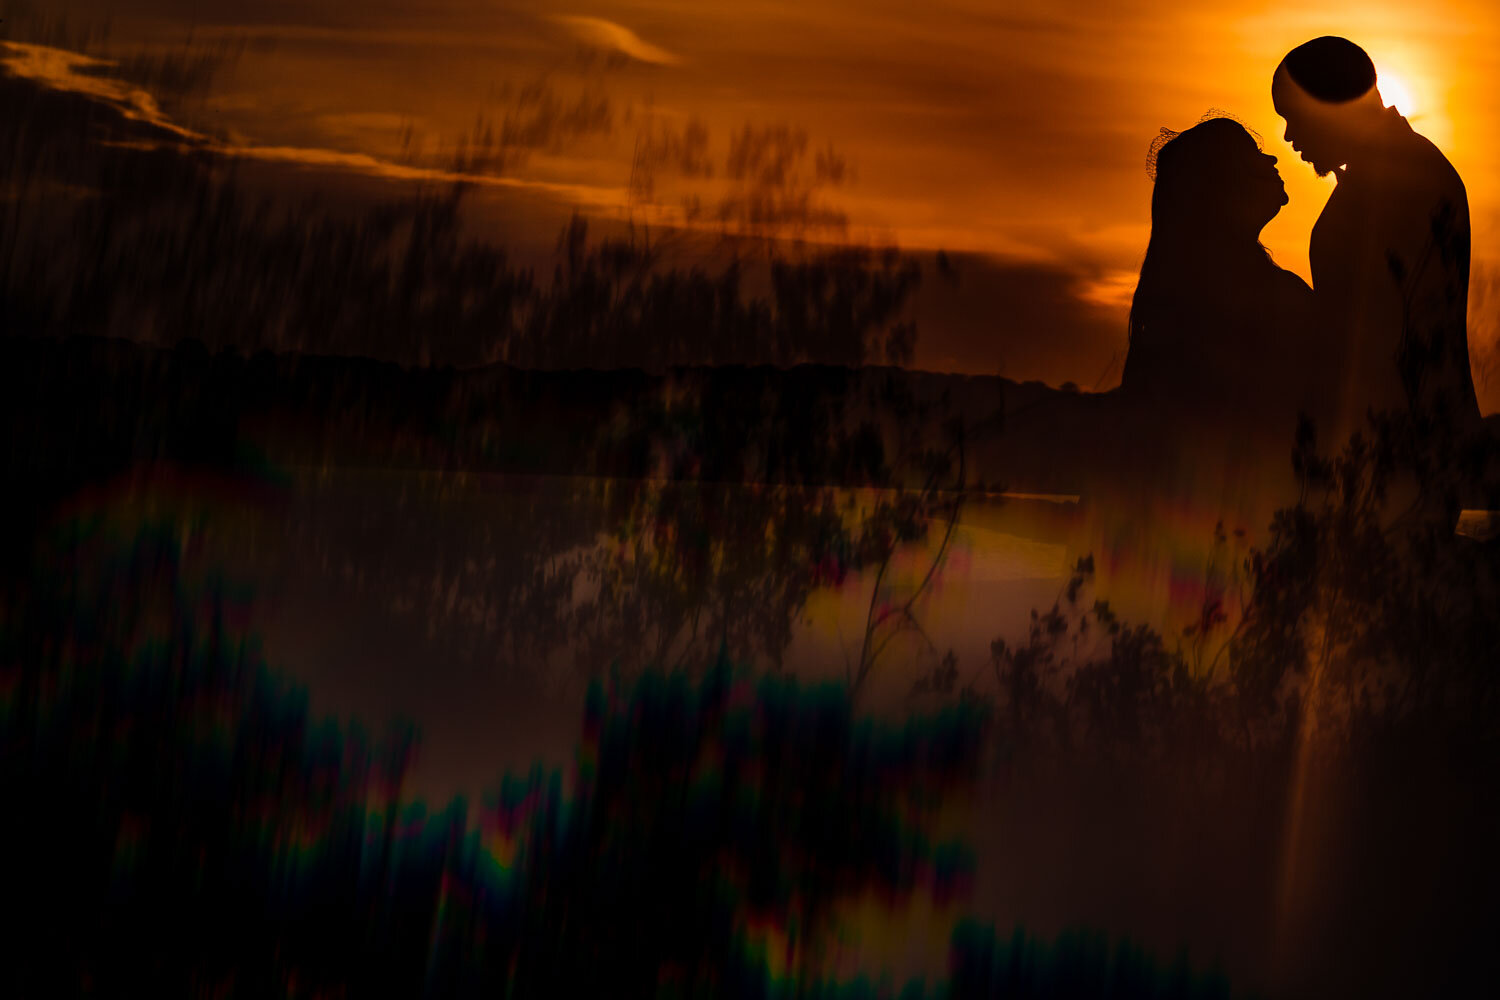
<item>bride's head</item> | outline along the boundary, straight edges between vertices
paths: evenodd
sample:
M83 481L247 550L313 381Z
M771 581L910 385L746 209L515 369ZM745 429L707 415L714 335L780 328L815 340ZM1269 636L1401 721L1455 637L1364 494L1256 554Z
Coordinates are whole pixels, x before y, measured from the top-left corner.
M1180 133L1165 132L1153 148L1152 242L1163 236L1181 237L1197 245L1198 252L1214 244L1256 244L1261 230L1288 201L1275 157L1262 151L1256 139L1233 118L1212 117Z

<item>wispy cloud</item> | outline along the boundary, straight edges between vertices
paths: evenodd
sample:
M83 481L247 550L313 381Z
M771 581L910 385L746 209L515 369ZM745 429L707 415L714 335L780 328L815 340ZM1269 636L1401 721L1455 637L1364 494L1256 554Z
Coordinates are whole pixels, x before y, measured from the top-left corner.
M127 120L149 125L188 141L200 141L203 137L170 121L151 94L109 74L118 65L114 62L48 46L11 42L0 42L0 63L10 76L34 82L52 89L89 97L109 106Z
M340 169L393 181L469 184L480 187L533 191L556 196L581 207L599 209L621 209L627 202L626 188L559 183L501 176L480 172L469 172L408 165L360 153L351 153L312 147L286 146L224 145L213 146L213 151L223 155L303 167Z
M79 95L114 110L127 120L149 125L156 131L150 140L112 140L113 145L140 148L173 148L298 167L340 170L393 181L447 184L462 183L482 187L530 191L553 196L584 208L615 210L627 205L626 188L559 183L502 176L489 173L411 165L362 153L349 152L309 146L271 145L226 141L184 127L174 122L148 93L109 75L117 64L70 51L31 44L0 42L0 71L51 90Z
M1136 272L1112 270L1097 277L1084 281L1080 286L1078 294L1080 299L1088 303L1108 308L1127 308L1131 305L1138 278Z
M682 61L679 57L668 51L645 41L629 28L614 22L596 17L569 15L561 15L554 18L556 22L564 26L580 41L598 48L620 53L640 62L656 65L677 65Z

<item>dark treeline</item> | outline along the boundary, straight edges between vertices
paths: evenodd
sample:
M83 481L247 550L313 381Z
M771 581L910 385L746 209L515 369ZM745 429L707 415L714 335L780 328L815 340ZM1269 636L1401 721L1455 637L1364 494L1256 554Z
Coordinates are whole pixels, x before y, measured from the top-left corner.
M383 577L410 571L418 564L476 567L455 584L466 599L481 594L518 636L570 635L595 647L598 659L705 662L726 642L733 656L777 660L811 590L883 560L953 514L954 494L982 481L971 448L998 425L999 388L884 369L860 372L824 367L677 370L662 378L638 372L554 373L499 367L473 372L432 371L351 359L207 351L195 344L168 351L119 341L11 338L6 347L16 363L0 374L9 472L24 487L7 494L3 537L10 572L28 571L33 539L64 500L83 489L170 470L212 471L246 496L300 496L310 470L374 470L455 476L513 474L514 489L568 493L568 503L528 506L528 525L496 524L479 537L427 524L417 534L407 517L365 497L328 519L302 504L286 523L304 551L349 559ZM537 570L504 600L483 566L524 564ZM615 539L617 555L570 559L566 577L551 563L603 534ZM578 574L591 574L601 584L587 609L570 609L566 599ZM849 487L882 488L863 516L850 509ZM574 487L520 485L536 474L563 477ZM974 419L953 418L965 391ZM428 609L435 624L454 625L439 609Z
M725 644L733 657L778 662L810 593L888 557L952 517L962 492L983 482L973 446L993 436L1003 395L992 381L822 367L679 369L660 377L640 372L539 372L501 366L474 372L433 371L355 359L207 351L193 343L170 351L114 340L12 338L7 348L19 363L0 374L10 471L26 487L8 494L4 535L9 569L24 574L35 534L77 490L171 469L214 470L247 496L295 495L278 487L313 470L568 476L567 502L529 505L527 524L497 524L478 535L411 521L365 496L327 519L305 504L286 520L301 550L366 567L390 589L417 599L435 627L459 631L463 625L423 596L431 577L406 579L416 566L474 567L451 582L466 601L482 598L495 613L491 626L464 641L474 647L508 633L529 649L566 635L591 647L598 663L705 663ZM598 583L586 607L571 608L566 597L586 578ZM850 487L880 487L863 514L851 508ZM615 546L583 557L564 556L604 533Z
M521 995L876 996L872 980L835 984L820 973L834 905L866 892L897 902L916 891L946 896L962 890L974 863L967 847L932 839L931 821L945 801L972 786L988 716L970 702L895 727L857 720L843 691L750 674L722 660L695 680L656 673L591 689L572 789L556 773L506 779L473 810L462 798L433 813L403 793L403 775L418 744L411 728L395 725L379 737L311 715L305 694L275 679L243 625L248 596L219 577L192 578L180 561L177 527L168 523L119 538L95 522L77 521L52 538L51 568L27 594L7 594L3 624L3 790L16 815L3 834L14 907L25 915L4 973L8 995ZM982 928L969 924L955 940L955 996L1009 995L1021 983L1038 995L1119 996L1227 996L1223 982L1158 968L1127 945L1111 953L1094 937L1062 939L1049 959L1033 942L1002 961Z
M838 366L674 368L658 376L635 370L550 372L499 365L473 371L411 368L366 359L225 350L210 352L196 339L171 350L134 344L122 339L14 337L4 347L15 362L5 376L16 460L40 460L47 438L117 464L145 460L227 464L256 456L279 464L465 470L483 473L562 474L772 484L890 485L902 448L948 443L958 417L967 434L994 436L1013 385L997 378L931 375L888 368L846 369ZM93 410L109 419L57 420ZM1019 387L1034 396L1040 386Z

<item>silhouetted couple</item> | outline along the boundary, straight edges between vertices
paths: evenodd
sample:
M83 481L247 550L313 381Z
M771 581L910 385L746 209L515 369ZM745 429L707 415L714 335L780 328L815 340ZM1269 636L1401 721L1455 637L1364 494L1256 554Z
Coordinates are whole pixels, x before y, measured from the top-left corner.
M1337 183L1310 237L1312 288L1271 261L1258 234L1288 200L1275 163L1250 132L1231 118L1211 117L1179 134L1165 131L1154 148L1152 232L1130 314L1130 345L1121 387L1125 395L1172 419L1201 422L1203 430L1289 444L1299 410L1313 417L1323 444L1337 444L1365 425L1367 412L1417 412L1462 435L1481 421L1469 363L1466 317L1470 246L1468 205L1463 183L1444 155L1380 97L1374 65L1365 51L1343 38L1321 37L1292 50L1275 70L1271 89L1276 110L1286 121L1285 137L1320 176L1335 175Z

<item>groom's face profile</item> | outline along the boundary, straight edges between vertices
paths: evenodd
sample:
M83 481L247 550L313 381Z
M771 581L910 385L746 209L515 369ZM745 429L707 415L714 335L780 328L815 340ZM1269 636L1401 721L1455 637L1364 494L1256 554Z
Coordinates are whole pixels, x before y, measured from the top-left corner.
M1320 176L1325 176L1345 163L1344 153L1346 145L1338 106L1312 97L1291 78L1284 66L1277 70L1273 81L1272 94L1275 110L1286 122L1284 138Z

